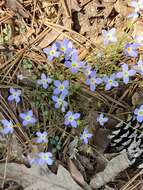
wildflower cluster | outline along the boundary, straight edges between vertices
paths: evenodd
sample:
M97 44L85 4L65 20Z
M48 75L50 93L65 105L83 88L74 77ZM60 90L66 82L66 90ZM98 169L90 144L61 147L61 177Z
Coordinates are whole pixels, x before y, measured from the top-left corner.
M79 61L77 50L73 48L73 45L69 40L65 39L61 42L57 42L53 44L50 48L46 48L43 50L46 54L48 58L49 61L56 59L61 60L65 60L63 61L65 68L69 69L72 74L75 74L79 72L85 75L85 83L89 86L91 91L95 91L97 86L100 85L105 85L105 90L109 90L113 88L114 87L118 87L119 85L119 79L123 79L123 82L128 85L130 77L132 77L136 74L136 70L135 67L129 69L127 64L125 63L121 65L121 69L123 70L116 73L114 73L110 76L105 75L101 76L98 75L96 70L94 69L87 63ZM66 93L64 93L65 87L65 86L58 81L57 83L55 80L54 84L56 88L55 87L54 94L56 95L63 91L62 96L57 97L53 96L53 100L55 103L55 107L57 108L62 107L59 105L63 104L62 111L65 111L65 107L67 107L67 102L64 102ZM117 42L118 41L116 35L116 30L117 29L113 28L110 30L103 30L102 32L104 39L104 45L107 46L108 44L112 44ZM138 55L137 48L138 48L140 44L136 42L131 42L133 43L126 43L124 47L124 54L127 56L133 57L137 57Z
M128 64L125 63L121 64L121 71L114 73L109 76L105 75L102 76L97 74L97 71L90 66L91 65L86 64L86 67L84 64L83 72L87 78L85 82L90 88L91 91L95 91L97 85L105 85L105 90L110 90L114 87L118 87L119 85L120 80L122 79L124 84L128 84L130 79L130 77L134 77L136 74L137 73L142 75L143 71L143 62L141 59L136 63L138 64L134 65L130 68L129 68ZM128 57L132 57L136 58L138 57L138 53L137 48L139 48L141 44L141 43L136 42L136 39L134 42L126 43L124 47L124 55ZM107 31L105 30L102 31L102 32L104 39L104 45L107 46L108 44L112 44L117 42L116 31L116 29L115 28L111 28L113 29ZM143 38L142 39L143 41Z
M68 40L66 39L61 42L57 42L49 48L45 48L43 51L45 52L47 56L49 61L56 59L63 60L64 66L69 69L71 73L75 74L79 72L85 75L85 83L89 86L91 91L95 91L97 86L100 85L105 85L105 90L110 90L115 87L118 87L119 85L120 80L122 79L124 84L128 84L131 76L132 78L137 73L142 74L143 68L143 64L142 60L138 60L137 65L132 66L131 70L128 65L125 63L121 64L121 71L114 73L109 76L105 75L98 75L97 71L94 69L87 63L79 61L77 50L73 48L73 44ZM55 103L55 107L57 108L61 107L62 111L64 112L66 107L67 107L67 102L65 101L66 91L64 84L60 84L60 81L55 81L54 84L55 86L54 95L52 98ZM135 41L134 42L126 43L124 47L124 52L125 56L137 58L138 56L137 48L141 45ZM113 28L110 30L103 30L102 32L104 39L104 45L107 46L108 44L112 44L117 42L118 41L116 35L116 30L117 29ZM59 92L61 92L61 96L54 96L59 94ZM51 57L52 54L52 59Z
M64 60L62 59L66 60L64 62L65 67L69 69L72 72L70 73L76 74L83 65L84 63L78 60L78 55L77 50L73 48L73 44L67 39L62 40L64 41L54 43L50 48L44 48L43 50L46 55L47 55L48 59L48 61L51 61L55 59L56 57L59 60Z
M77 50L73 48L73 44L67 39L63 39L65 40L54 43L51 47L45 48L43 50L47 57L48 61L54 61L57 63L63 64L67 70L73 74L80 74L84 76L85 84L88 85L91 91L94 92L98 86L104 87L106 91L119 87L121 80L122 80L124 84L128 84L131 78L138 74L143 75L143 62L141 58L137 60L137 64L130 66L124 62L121 66L117 72L113 73L109 76L105 74L99 75L97 70L89 64L79 60L78 54ZM70 86L70 82L67 80L62 80L56 79L44 73L43 72L36 82L38 88L42 88L44 90L53 89L50 97L56 109L60 109L61 112L64 113L64 125L68 127L78 128L80 124L80 118L81 114L69 108L68 101ZM134 41L126 43L124 46L123 54L127 57L138 58L138 47L140 47L139 39L136 38ZM30 109L26 111L19 114L23 127L35 126L37 120L32 110ZM36 158L28 160L31 163L44 164L53 165L53 156L51 152L39 152ZM118 41L116 35L116 30L117 29L113 28L109 30L103 30L102 33L104 39L104 43L105 47ZM10 88L9 91L8 102L16 102L16 106L21 101L22 91L18 89ZM3 132L5 135L14 133L14 126L13 122L6 119L2 119L1 122L3 126ZM38 144L48 143L48 133L45 131L39 131L41 130L35 132L35 142ZM92 138L93 134L89 132L89 131L86 127L80 135L80 139L84 144L88 144L89 140ZM139 14L143 7L143 1L140 0L136 1L132 1L130 5L135 8L135 14ZM143 121L143 105L139 108L135 109L134 114L138 121L141 122ZM96 119L98 123L102 126L108 122L108 117L106 117L101 113ZM19 75L18 80L23 80L23 76Z

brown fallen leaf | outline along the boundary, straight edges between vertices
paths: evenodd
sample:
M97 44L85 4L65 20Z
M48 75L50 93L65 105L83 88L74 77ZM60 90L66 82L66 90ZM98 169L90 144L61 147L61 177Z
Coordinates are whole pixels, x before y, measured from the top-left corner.
M85 35L89 30L90 32L90 26L91 28L90 24L89 19L87 14L84 14L80 12L78 15L78 17L80 25L80 34ZM75 25L75 27L78 31L78 26Z
M82 7L86 5L93 0L79 0L81 8Z
M110 160L107 164L107 165L104 170L96 174L93 178L90 183L90 185L93 189L97 189L105 185L109 182L114 180L114 179L118 174L126 169L130 166L131 162L128 158L128 157L127 153L122 153L120 154L114 158Z
M86 183L82 175L75 165L71 159L68 159L68 166L71 174L74 180L83 187L84 187L85 190L92 190L90 186Z
M115 10L121 15L125 17L127 17L127 15L129 15L132 11L133 13L133 9L130 7L128 7L128 2L126 1L118 0L114 5Z
M8 163L7 166L6 174L7 179L12 179L22 186L24 189L25 190L38 190L36 189L45 190L82 190L82 188L78 185L75 182L70 175L70 173L63 167L61 165L59 166L57 175L53 174L47 167L45 164L45 166L41 166L33 165L32 168L27 168L23 165L16 164L12 163ZM0 176L3 176L5 165L6 164L2 163L0 165Z
M97 9L98 7L98 3L95 2L97 1L92 1L88 3L84 8L85 14L88 18L95 17L96 17L98 13Z
M84 60L87 56L89 53L90 52L86 49L84 48L80 48L82 49L79 49L78 54L79 52L79 58L80 60Z
M103 0L104 3L115 3L117 1L115 0Z
M16 46L17 46L24 43L25 42L27 42L29 37L36 31L32 28L29 28L27 31L19 35L14 37L13 42Z
M134 107L136 107L142 103L143 101L143 88L138 88L140 89L136 89L138 90L133 94L132 99L132 103Z
M84 186L85 182L83 177L79 170L78 170L71 159L68 159L68 166L72 176L80 185Z
M67 16L71 17L72 11L76 11L79 12L80 10L80 8L77 0L61 0L63 6L67 14Z
M132 34L133 37L140 36L142 36L143 34L143 19L141 20L140 18L140 20L134 23L134 30Z
M56 40L61 34L60 32L64 31L61 29L59 29L59 32L54 30L53 28L52 31L51 29L39 44L38 46L42 49L46 47Z
M10 9L14 11L16 13L17 12L24 18L28 18L29 16L29 15L24 8L21 3L17 0L6 0L6 6Z
M136 21L133 26L133 31L132 36L135 40L136 39L139 37L143 36L143 19L139 19L141 20ZM143 45L141 45L138 49L141 51L143 51ZM143 41L143 39L140 39L142 40L138 41L142 43Z

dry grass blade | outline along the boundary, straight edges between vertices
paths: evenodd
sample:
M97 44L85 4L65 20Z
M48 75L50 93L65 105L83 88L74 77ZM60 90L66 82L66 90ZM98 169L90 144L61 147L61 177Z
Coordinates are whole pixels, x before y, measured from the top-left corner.
M143 169L135 175L130 181L129 179L129 182L123 186L120 190L127 190L132 183L140 176L143 175Z
M69 3L67 6L67 1L65 0L61 0L61 3L65 11L67 16L70 17L71 17L71 7ZM69 6L68 7L68 5L69 5Z
M8 7L14 11L14 12L18 12L23 18L28 18L29 16L29 15L22 5L23 4L21 4L16 0L6 0L6 3L7 7Z
M126 105L123 104L117 100L116 100L109 96L104 93L98 93L100 94L104 97L108 99L106 100L108 100L116 104L116 105L120 105L122 107L126 109L128 108L129 110L129 105L128 104Z
M4 71L5 74L5 71L8 67L9 69L9 63L10 65L12 61L15 63L20 59L25 51L25 49L22 49L20 50L11 58L6 62L4 64L0 65L0 69L1 73Z
M80 37L79 38L79 39L82 38L84 39L82 40L89 42L90 44L90 46L93 50L94 48L92 42L88 39L82 35L68 28L65 28L64 26L56 24L46 21L46 23L45 24L49 27L57 31L58 33L59 28L60 28L67 31L72 34L72 33ZM63 32L59 32L62 34L67 37L73 41L77 44L80 45L80 46L85 48L86 49L87 49L81 42L76 39L72 38L74 37L69 37L71 36L66 34Z
M0 19L0 25L3 23L5 23L13 17L15 15L12 13L8 12L6 16L4 16L1 18Z

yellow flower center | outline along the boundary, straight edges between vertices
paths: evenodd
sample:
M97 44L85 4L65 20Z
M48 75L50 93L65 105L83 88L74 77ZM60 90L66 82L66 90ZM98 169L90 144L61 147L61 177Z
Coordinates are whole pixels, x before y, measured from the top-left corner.
M143 69L143 65L141 65L137 67L139 68L137 69L142 70Z
M43 83L47 83L47 79L45 79L44 78Z
M109 81L109 84L112 84L113 82L113 80L111 78Z
M87 134L83 134L83 138L87 138Z
M113 35L109 34L107 36L108 40L111 40L112 36Z
M73 116L69 116L68 120L71 122L75 119L74 118Z
M124 71L123 74L125 77L129 77L127 76L129 75L127 71Z
M137 2L138 7L139 9L142 8L142 3L141 2Z
M92 77L90 80L91 84L94 84L95 82L95 81Z
M128 53L131 53L132 49L133 48L129 47L127 49Z
M48 159L48 155L43 155L43 159L46 160Z
M31 117L32 116L27 115L25 118L26 121L30 121Z
M139 111L138 114L139 116L143 116L143 111Z
M64 90L65 86L64 88L64 85L60 85L59 88L59 90Z
M60 51L65 51L67 49L64 47L59 48L62 50Z
M71 65L73 66L71 67L77 67L77 63L75 62L74 61Z
M50 55L54 55L55 54L55 50L51 50L50 53Z
M17 92L13 93L13 97L17 97L17 93L15 93Z
M47 137L45 135L41 135L41 138L44 139Z
M63 102L63 101L60 97L58 100L58 101L61 106Z

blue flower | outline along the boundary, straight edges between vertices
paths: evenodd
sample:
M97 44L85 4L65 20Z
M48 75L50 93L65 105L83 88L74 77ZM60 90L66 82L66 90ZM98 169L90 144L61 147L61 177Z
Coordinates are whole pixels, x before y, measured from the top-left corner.
M66 112L65 111L68 105L67 101L63 100L65 99L65 95L62 95L58 96L52 96L52 99L55 103L55 108L57 108L57 109L61 107L62 112Z
M78 53L77 49L72 49L72 45L71 48L72 50L67 54L65 54L65 60L67 61L71 60L72 56L77 55L78 57Z
M101 84L103 80L101 78L97 78L96 75L96 71L92 71L92 73L88 76L90 77L86 80L86 84L90 86L90 90L93 91L95 91L96 87L97 84Z
M71 43L68 39L64 39L60 44L59 50L60 50L62 54L63 52L64 56L65 54L69 54L72 50L72 41Z
M81 68L84 66L84 62L82 62L78 61L78 54L77 53L73 53L72 56L71 61L67 61L65 62L65 66L70 69L70 71L74 74L76 74L79 70Z
M44 48L43 51L48 57L48 60L51 61L55 58L58 58L60 56L60 52L56 51L58 50L58 46L55 42L50 48Z
M139 74L143 75L143 61L141 59L136 63L138 64L133 67Z
M0 123L2 123L4 127L3 132L5 134L12 134L14 130L14 128L12 127L14 127L12 122L7 120L8 119L4 119L0 121L2 122Z
M77 121L80 117L80 113L73 113L72 111L68 111L65 116L65 119L64 123L66 126L70 125L75 128L78 126Z
M89 133L88 129L86 127L83 132L80 136L80 139L86 144L88 144L89 139L92 138L93 134Z
M57 95L61 93L62 94L66 96L68 94L69 82L68 80L65 80L62 82L58 80L56 80L55 79L54 84L56 88L55 88L53 93Z
M107 76L103 78L104 82L106 83L105 88L105 90L109 90L113 87L118 87L119 85L117 81L116 80L116 74L113 74L109 77Z
M43 73L41 75L41 79L37 80L37 84L42 85L44 89L47 89L49 85L52 81L52 79L48 77Z
M133 12L135 13L130 13L127 17L128 19L132 19L135 20L139 17L139 13Z
M136 57L138 56L138 52L136 50L139 46L139 44L137 43L127 43L125 46L125 47L124 51L127 56Z
M135 36L134 41L140 45L138 46L143 46L143 35L137 35L139 36Z
M27 160L30 166L34 165L32 164L37 164L37 158L31 158L28 154L27 159Z
M139 106L141 107L135 109L134 112L135 116L136 114L137 120L138 122L142 122L143 120L143 105Z
M42 132L38 131L37 133L36 131L36 134L38 138L36 140L37 143L47 143L48 141L47 136L47 132L46 131Z
M131 1L129 5L135 9L135 12L141 12L139 11L143 10L143 0L141 0L133 1L135 0Z
M123 78L123 82L126 84L128 84L129 80L130 75L131 76L133 76L137 73L136 72L135 70L129 70L128 65L127 64L123 64L122 67L122 72L118 72L116 75L117 78Z
M117 39L115 35L116 35L116 30L117 29L113 28L112 29L108 31L104 30L102 30L102 32L104 39L104 45L108 45L109 43L113 43L117 42Z
M21 74L20 74L18 75L17 76L18 81L19 80L24 80L22 79L27 78L25 77Z
M105 116L101 113L99 116L98 118L97 116L97 122L99 122L102 127L108 120L108 118L107 117L103 117Z
M36 122L36 120L34 116L33 117L33 112L34 111L30 110L24 113L20 113L19 115L22 120L23 120L22 123L23 126L32 125L34 125Z
M90 76L90 75L92 72L92 67L90 65L86 65L85 67L84 65L83 72L84 73L86 77Z
M53 156L51 152L40 152L38 155L37 162L40 166L41 165L47 164L51 166L53 163L53 161L52 156Z
M14 99L16 103L19 103L20 102L21 90L17 90L13 88L10 88L9 91L11 95L8 97L8 101L13 101Z

